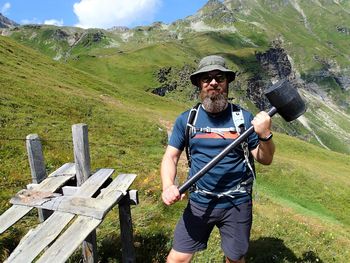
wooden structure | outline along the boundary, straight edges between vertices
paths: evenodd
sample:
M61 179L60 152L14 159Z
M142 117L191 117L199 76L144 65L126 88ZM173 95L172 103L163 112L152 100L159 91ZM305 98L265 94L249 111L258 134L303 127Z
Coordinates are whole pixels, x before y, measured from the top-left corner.
M90 176L90 162L87 133L87 127L84 123L72 126L75 163L67 163L46 177L44 162L41 147L41 143L37 135L27 135L27 147L33 182L27 188L20 191L10 200L12 206L0 216L0 235L19 220L35 207L38 208L40 224L26 234L22 239L17 247L5 262L30 262L36 260L36 262L65 262L76 249L82 244L84 262L97 262L96 243L96 234L95 230L107 214L117 203L119 207L119 213L122 243L122 256L123 262L135 262L130 204L138 204L137 191L128 189L136 177L136 174L120 174L112 181L113 169L100 169ZM75 188L66 184L74 179L78 182Z

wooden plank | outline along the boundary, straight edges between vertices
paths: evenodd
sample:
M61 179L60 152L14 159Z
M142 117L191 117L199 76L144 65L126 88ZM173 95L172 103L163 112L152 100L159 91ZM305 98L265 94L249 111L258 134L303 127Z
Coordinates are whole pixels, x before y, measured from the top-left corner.
M75 195L78 190L81 187L73 186L63 186L62 188L62 192L64 196L71 196Z
M75 164L73 163L67 163L61 167L57 170L51 174L42 182L36 187L33 189L38 190L42 190L52 192L56 191L59 188L70 179L74 177L75 175Z
M123 193L120 191L116 191L113 195L113 197L106 200L102 199L81 197L63 197L65 196L53 198L46 202L41 204L35 203L31 203L30 206L34 206L40 208L58 211L77 214L78 215L82 215L92 217L98 219L102 219L105 215L110 209L116 203L123 197Z
M137 176L136 174L119 174L108 187L102 190L100 195L96 198L99 199L113 198L113 194L117 191L121 191L125 196L127 192L127 191Z
M127 191L137 176L136 174L119 174L107 188L103 191L101 193L96 199L101 200L100 206L104 207L104 212L102 216L104 217L113 206L119 201L121 197L118 196L117 192L121 192L124 197L127 193Z
M51 210L57 210L57 206L65 199L69 199L72 197L63 197L58 194L46 191L40 191L28 189L21 189L10 201L11 203L17 205L22 205L34 207L44 207ZM105 182L113 173L115 171L112 169L100 169L85 182L76 192L74 196L75 199L79 200L79 197L89 197L93 195ZM54 178L59 178L58 176ZM80 203L82 202L76 201Z
M75 163L66 163L60 167L56 170L47 176L49 177L53 177L63 175L75 175Z
M74 177L75 168L74 163L67 163L62 166L55 171L51 174L50 174L48 178L36 186L35 189L39 190L43 189L51 191L54 191L61 187L64 183ZM31 207L14 205L4 212L0 217L0 234L7 230L11 226L14 224L29 212L33 208ZM45 189L46 186L50 189ZM47 181L51 181L48 184Z
M47 246L53 241L54 241L64 228L74 217L74 213L67 213L56 211L45 221L34 229L27 233L20 243L12 253L8 259L7 258L8 262L29 262L36 258L39 253ZM76 193L76 195L86 197L94 195L98 190L113 173L115 171L112 169L101 169L93 174L79 189Z
M64 227L74 218L74 214L65 213L61 212L54 212L50 217L40 224L35 228L30 230L21 240L16 248L5 262L17 263L28 262L32 262L42 250L56 238L61 232Z
M83 241L102 221L102 220L92 218L83 216L79 216L72 224L56 241L52 246L47 249L37 262L38 263L48 263L46 262L64 263L70 256L79 246Z
M111 208L121 199L136 177L136 174L122 174L112 181L112 182L108 187L102 190L100 195L96 198L88 198L84 196L79 196L79 191L76 196L68 196L50 197L49 195L45 198L21 198L21 195L17 195L16 197L11 199L12 204L32 206L39 208L71 213L93 217L101 220ZM80 187L83 188L84 184ZM41 197L38 194L37 197Z
M104 168L106 169L101 169L99 170L90 177L84 183L79 189L75 195L76 196L92 196L111 176L114 172L114 169L108 169Z
M17 205L13 205L13 206L6 210L0 217L0 234L1 234L14 224L28 213L32 208L33 207L21 206Z

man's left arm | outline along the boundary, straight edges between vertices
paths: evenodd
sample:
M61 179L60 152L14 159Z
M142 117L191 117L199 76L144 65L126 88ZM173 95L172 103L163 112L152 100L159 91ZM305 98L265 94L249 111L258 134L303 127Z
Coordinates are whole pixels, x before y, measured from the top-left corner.
M255 160L264 165L268 165L272 163L273 157L275 151L275 147L274 143L272 139L271 127L272 121L271 123L271 118L266 112L262 111L257 114L251 122L254 127L254 131L257 133L258 137L263 140L259 140L259 145L254 149L251 152Z

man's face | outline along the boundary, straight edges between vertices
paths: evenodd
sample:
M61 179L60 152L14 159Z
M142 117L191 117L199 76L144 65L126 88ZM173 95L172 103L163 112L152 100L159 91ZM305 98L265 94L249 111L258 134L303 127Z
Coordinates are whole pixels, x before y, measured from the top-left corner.
M218 70L214 70L203 74L199 77L200 91L200 98L204 107L207 111L212 113L216 113L220 112L225 109L227 105L228 87L228 83L226 75L222 72Z

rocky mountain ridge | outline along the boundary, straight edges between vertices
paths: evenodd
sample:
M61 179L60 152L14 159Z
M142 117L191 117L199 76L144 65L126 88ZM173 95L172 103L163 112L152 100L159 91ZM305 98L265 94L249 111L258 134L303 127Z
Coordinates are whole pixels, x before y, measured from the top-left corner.
M322 146L350 153L350 61L350 37L349 33L350 23L349 15L350 4L345 1L312 0L307 2L295 0L224 0L211 0L194 14L169 24L156 22L148 26L142 26L133 28L115 27L108 30L98 29L84 29L69 27L60 27L41 25L29 25L4 28L0 30L1 34L15 39L48 55L54 59L85 67L79 62L83 56L85 61L100 61L117 56L129 56L143 49L153 48L156 53L159 46L173 45L179 50L169 54L170 58L176 59L176 52L184 50L185 54L196 59L185 64L169 66L167 62L154 68L153 75L158 85L148 85L144 90L163 96L179 100L195 100L196 93L188 79L200 57L210 52L223 55L237 71L237 81L230 87L239 93L238 99L243 103L247 100L252 101L257 108L263 109L269 106L263 95L265 89L278 79L287 78L301 91L309 106L308 112L300 123L309 132L301 132L300 128L283 128L287 133L295 135L303 133L300 137L311 141L313 136ZM115 70L116 65L109 65L111 71ZM108 74L100 77L109 78Z
M15 22L9 19L0 13L0 28L9 28L17 26L18 26L20 25Z

